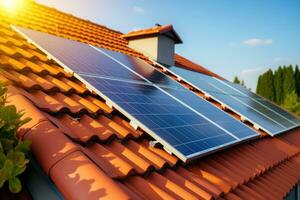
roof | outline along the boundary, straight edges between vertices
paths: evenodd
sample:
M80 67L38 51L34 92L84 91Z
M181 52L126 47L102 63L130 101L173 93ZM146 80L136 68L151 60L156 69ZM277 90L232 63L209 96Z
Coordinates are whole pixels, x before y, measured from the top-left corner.
M108 107L99 96L88 91L83 84L52 61L48 60L47 56L11 29L9 25L14 24L111 49L146 59L144 56L127 47L127 42L119 37L120 33L107 28L39 4L31 2L14 17L0 11L0 64L3 69L0 79L8 84L8 103L16 105L18 110L25 110L25 117L32 117L31 121L20 128L18 132L18 137L32 141L31 150L35 158L66 199L173 199L210 199L214 198L227 199L280 199L285 196L300 179L300 129L295 129L277 137L263 136L259 139L240 144L199 159L192 163L185 164L162 149L149 146L150 136L140 130L135 130L129 125L128 120L117 111ZM184 59L187 65L191 62Z
M182 43L182 40L175 30L171 24L167 25L163 25L165 26L157 25L154 27L146 29L142 29L130 32L126 34L121 35L122 38L125 38L129 40L131 39L144 37L149 36L165 35L166 36L171 38L176 44L181 43Z
M175 53L176 66L184 68L190 70L198 72L201 71L201 73L218 78L222 80L226 80L224 78L219 75L212 72L202 66L191 61L187 59L180 55L176 54Z

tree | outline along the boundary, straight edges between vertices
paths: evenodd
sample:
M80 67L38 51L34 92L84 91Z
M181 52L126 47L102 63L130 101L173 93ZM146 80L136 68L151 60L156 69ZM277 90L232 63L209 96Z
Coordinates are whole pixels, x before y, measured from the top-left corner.
M245 86L244 80L242 80L241 83L242 86Z
M285 97L284 102L282 106L286 109L298 115L300 115L300 102L298 97L295 91L293 91Z
M292 64L291 66L284 66L283 67L279 66L277 70L275 70L274 74L272 79L272 70L269 70L263 74L259 76L257 86L257 94L258 94L271 100L282 106L286 109L296 114L300 115L300 99L298 93L300 89L300 75L299 68L297 65L294 72ZM273 80L273 86L271 85ZM272 98L273 95L273 100Z
M261 80L262 79L262 75L261 74L258 78L256 89L256 93L259 94L263 93L262 92L261 90L263 89L261 89L262 85Z
M282 104L283 102L283 70L281 66L279 66L279 67L274 73L274 85L275 99L274 99L277 104Z
M295 80L295 84L296 90L295 90L298 96L300 96L300 71L298 65L296 65L294 75Z
M234 83L240 84L241 82L237 76L235 76L233 82Z
M24 172L26 168L28 161L25 156L29 150L30 142L25 140L26 141L17 140L16 133L19 127L30 120L29 118L21 119L24 113L16 111L16 107L12 105L6 105L6 88L0 85L0 188L2 188L7 181L9 190L13 193L18 193L21 189L22 185L18 176Z
M270 68L268 71L263 74L259 76L257 87L257 94L258 94L272 101L274 101L275 94L274 93L274 82L273 84L274 78L273 72Z
M244 81L245 80L240 80L236 75L233 80L233 83L239 84L245 87L246 87Z
M282 86L283 90L283 98L284 100L286 96L296 90L295 80L294 75L293 68L290 64L290 66L284 68L283 71L283 82Z

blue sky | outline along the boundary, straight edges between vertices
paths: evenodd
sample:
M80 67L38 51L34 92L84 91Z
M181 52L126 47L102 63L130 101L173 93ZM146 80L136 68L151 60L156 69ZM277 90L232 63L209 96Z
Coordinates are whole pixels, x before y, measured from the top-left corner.
M180 0L98 0L36 0L44 4L103 25L125 33L135 29L152 27L155 23L166 24L173 24L176 30L183 40L183 44L177 45L176 52L230 80L236 75L244 79L247 86L254 88L258 75L270 67L275 68L279 65L288 64L300 64L300 0L254 0L250 1L232 0L190 0L186 1Z

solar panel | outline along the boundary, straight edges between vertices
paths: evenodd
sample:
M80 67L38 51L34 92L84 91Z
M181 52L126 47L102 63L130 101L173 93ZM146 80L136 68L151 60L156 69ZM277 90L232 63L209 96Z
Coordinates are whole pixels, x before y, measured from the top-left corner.
M238 91L246 96L248 96L254 100L255 101L279 114L283 117L292 122L296 125L300 123L300 119L293 114L286 111L268 100L261 97L250 91L243 86L239 85L241 84L237 84L227 81L222 81L226 84L232 87Z
M132 124L141 127L168 150L176 155L184 161L190 160L202 155L239 142L243 139L257 136L257 134L243 124L239 124L242 130L226 129L225 124L231 118L221 111L217 112L215 108L210 110L209 107L213 108L211 104L198 103L199 110L206 108L207 111L200 113L177 98L181 96L188 95L193 96L193 102L196 96L187 90L182 88L178 83L159 74L148 76L148 74L151 70L140 65L136 65L140 60L127 56L120 58L120 61L113 59L102 51L86 44L61 38L51 35L19 27L13 28L28 39L62 66L67 69L83 82L92 90L96 92L111 105L116 108L131 120ZM217 116L221 119L216 123L208 118ZM218 123L223 123L225 128L221 127ZM228 117L222 121L222 115ZM178 93L179 85L182 93Z
M232 110L240 114L244 118L255 124L257 126L271 135L276 135L283 132L296 127L300 125L299 119L280 108L249 91L241 86L237 86L227 81L222 81L218 79L202 74L192 71L183 69L175 66L172 66L167 69L172 73L183 79L198 89L204 92L218 101L222 103Z
M204 99L200 98L192 92L187 89L177 82L154 68L154 67L142 60L137 58L131 57L127 55L101 48L96 48L113 59L125 65L131 69L138 73L165 91L178 99L182 102L190 107L195 111L208 118L214 122L240 139L240 140L252 138L258 136L258 133L254 131L239 121L228 115L228 114L212 105Z
M198 115L152 85L134 83L122 82L124 81L107 80L100 78L83 76L83 78L111 100L116 103L117 108L123 111L142 123L141 127L152 132L155 139L170 148L171 151L184 160L187 160L196 156L213 150L229 144L235 143L237 139L233 137L226 132L216 126L213 125L207 120Z

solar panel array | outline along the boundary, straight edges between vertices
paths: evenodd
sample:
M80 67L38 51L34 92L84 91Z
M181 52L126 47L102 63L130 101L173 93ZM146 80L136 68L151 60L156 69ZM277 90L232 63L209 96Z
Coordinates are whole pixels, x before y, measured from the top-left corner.
M190 160L227 146L258 136L258 134L243 124L199 97L183 87L175 81L164 75L142 60L119 53L93 47L82 43L19 27L14 27L17 31L46 53L63 67L72 72L90 88L125 115L135 124L142 128L167 149L184 161Z
M224 104L229 108L234 111L238 113L244 118L249 121L253 123L257 126L271 135L276 135L296 127L300 125L300 120L295 116L289 113L283 109L246 89L246 88L237 84L232 83L228 81L223 81L213 77L202 74L192 71L183 69L175 66L167 67L170 72L176 75L192 85L199 90L204 92L218 101Z
M137 72L148 80L149 80L156 85L169 94L170 94L178 99L186 105L187 105L195 111L205 116L218 125L231 133L239 138L240 140L250 138L257 136L257 133L250 129L242 123L233 118L223 111L213 106L207 101L200 98L192 92L187 89L177 82L154 68L154 67L142 60L137 58L132 57L116 52L104 49L97 48L101 51L112 58L121 63L125 63L131 69ZM130 58L130 62L126 62Z

